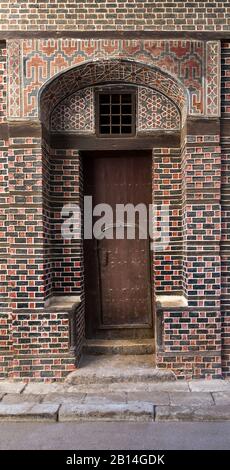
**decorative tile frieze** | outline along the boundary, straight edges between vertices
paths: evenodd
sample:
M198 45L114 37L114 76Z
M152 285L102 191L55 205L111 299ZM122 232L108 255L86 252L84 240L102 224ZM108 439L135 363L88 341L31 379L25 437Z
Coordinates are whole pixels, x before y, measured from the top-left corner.
M219 93L218 82L219 65L218 52L219 42L212 41L209 46L207 64L211 76L207 78L207 91L204 88L205 62L205 43L201 41L185 40L90 40L65 39L33 39L13 41L8 41L8 47L12 49L12 53L8 57L8 71L13 86L11 90L9 81L8 86L9 99L8 108L8 114L10 118L16 117L30 118L38 116L38 92L42 85L56 74L71 67L91 61L115 58L132 60L139 63L157 67L161 70L169 73L172 77L176 77L188 91L188 111L190 115L217 115L218 97L215 95ZM206 111L204 103L206 91L210 93ZM20 68L23 63L23 74ZM14 103L17 104L14 110ZM108 76L108 81L112 78ZM20 95L22 99L20 104Z

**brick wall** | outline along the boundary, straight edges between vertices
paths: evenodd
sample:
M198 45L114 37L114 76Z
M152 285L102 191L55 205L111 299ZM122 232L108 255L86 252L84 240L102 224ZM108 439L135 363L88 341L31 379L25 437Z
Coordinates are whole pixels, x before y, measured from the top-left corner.
M220 378L222 373L221 356L221 323L220 312L217 310L207 309L175 308L173 309L163 309L158 311L158 316L162 317L163 323L162 327L163 341L162 347L157 352L157 363L159 368L168 368L173 370L179 379L214 378Z
M230 132L224 132L224 125L229 122L230 116L230 41L222 43L222 53L221 57L222 61L222 84L221 88L222 92L222 107L221 111L222 121L222 137L221 135L222 152L221 156L222 162L221 195L222 223L221 250L221 300L222 322L222 354L223 372L226 376L230 376L230 243L230 190Z
M157 363L160 368L169 368L174 370L178 378L198 378L221 377L222 370L221 357L221 329L220 296L221 273L220 260L221 215L220 200L221 164L221 155L219 143L220 139L219 135L210 131L210 135L187 135L182 148L181 161L182 191L182 228L183 242L182 271L182 282L183 292L188 302L188 307L174 308L159 308L157 313L158 317L158 324L162 330L162 343L157 350Z
M5 167L9 172L9 195L2 184L1 204L4 209L7 204L5 217L2 217L1 300L1 309L0 320L1 334L0 349L1 353L0 370L0 377L21 378L36 380L62 380L68 372L74 369L80 356L84 337L84 300L74 311L62 309L44 308L45 302L50 295L69 293L82 293L82 284L79 288L79 282L83 280L78 275L79 269L76 265L82 258L74 245L64 246L60 237L60 219L55 220L55 215L60 214L60 207L65 203L70 201L73 194L68 178L71 170L74 182L79 186L79 171L75 171L80 159L77 152L61 152L60 159L45 143L41 148L41 138L18 137L9 139L9 142L3 142L0 151L3 177ZM70 278L75 276L76 280L71 285ZM67 292L64 285L68 285Z
M13 347L11 334L12 328L12 314L8 311L1 311L0 316L0 327L1 331L0 344L0 378L7 378L9 373L12 357Z
M188 297L190 306L198 306L203 307L208 306L219 307L220 303L220 242L221 226L220 197L221 163L221 156L219 142L215 145L208 144L209 140L214 136L202 136L202 145L198 144L200 137L188 136L187 148L183 153L182 169L183 193L183 219L184 241L185 252L183 261L184 269L184 279L186 286L186 296ZM215 137L219 141L219 136Z
M10 280L10 293L11 307L14 309L20 308L25 309L31 309L42 308L44 304L44 287L43 283L44 261L44 253L43 248L44 242L42 184L42 155L41 142L40 138L11 138L9 141L8 160L9 178L9 205L8 240L10 252L10 258L8 268L8 272Z
M77 150L53 150L50 158L51 172L51 177L50 181L51 187L51 215L52 223L51 227L52 233L52 250L53 270L52 283L53 293L58 294L67 294L78 295L82 294L83 288L83 252L82 241L78 239L64 240L61 234L61 223L65 220L61 216L61 212L64 205L71 204L80 205L82 194L82 170L81 159Z
M170 369L174 371L176 375L179 380L183 379L187 380L204 378L205 379L218 378L222 378L222 369L221 354L220 352L214 353L209 354L208 352L204 353L181 353L179 354L175 352L167 354L158 352L157 357L157 363L159 368Z
M159 247L162 245L162 249L154 253L154 283L156 295L167 293L182 293L182 224L181 201L182 196L181 189L181 158L180 149L161 149L153 149L153 202L159 212L158 221L160 225L160 218L164 216L163 212L164 208L168 211L169 223L169 231L168 235L169 239L164 247L164 239L160 242Z
M64 378L68 372L75 369L75 354L70 352L70 347L69 343L70 335L70 329L69 312L58 312L46 311L41 313L14 313L12 319L12 331L13 355L8 373L8 376L15 379L20 378L38 380L46 379L47 380L60 380Z
M0 139L0 171L1 175L0 177L1 181L0 194L0 282L0 305L1 309L7 308L8 304L8 285L7 266L9 253L8 250L8 212L7 208L8 198L8 141Z
M82 294L82 240L63 240L61 233L61 224L64 220L61 216L61 210L65 204L80 204L80 189L82 185L82 173L79 155L78 151L52 150L44 143L41 149L41 138L11 138L9 144L8 158L10 201L8 227L8 239L11 257L9 261L10 291L11 305L14 309L18 308L29 309L42 308L46 299L52 294Z
M38 2L31 4L30 0L18 1L5 0L1 2L0 17L1 29L22 30L64 30L124 30L154 30L179 31L190 30L207 31L230 30L229 18L230 10L229 1L215 2L196 2L167 0L163 2L125 0L120 2L115 0L95 1L83 0L79 2L68 0L61 2L57 0Z
M0 240L1 244L0 251L0 278L1 282L0 289L0 304L1 308L5 308L7 305L7 258L8 254L7 249L7 213L6 206L7 202L8 184L8 139L2 134L0 134L0 181L1 185L0 190ZM0 41L0 123L5 123L6 119L6 44Z
M42 176L43 180L42 191L42 202L43 200L42 209L43 233L43 246L44 254L43 277L44 299L47 300L52 294L52 274L53 270L52 255L52 239L51 216L51 190L50 177L51 173L50 156L49 148L43 139L42 144Z
M4 136L4 127L3 131L0 135L0 217L0 327L1 331L0 344L0 378L6 377L11 358L12 345L11 338L11 317L10 312L8 309L8 299L9 291L8 280L8 261L9 255L8 242L8 212L7 208L9 187L8 184L8 140L7 136ZM4 42L0 42L0 123L6 123L6 46Z

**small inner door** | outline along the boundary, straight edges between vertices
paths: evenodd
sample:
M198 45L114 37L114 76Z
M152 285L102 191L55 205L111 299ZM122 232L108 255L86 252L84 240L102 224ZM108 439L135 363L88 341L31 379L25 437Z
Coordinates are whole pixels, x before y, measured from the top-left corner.
M139 220L137 216L133 229L135 233L135 239L127 239L127 228L131 228L129 220L120 221L115 218L117 204L145 204L148 214L148 208L152 201L152 161L151 152L143 151L116 151L108 152L86 152L82 154L83 160L84 182L84 195L91 195L93 208L98 204L106 203L113 209L113 222L104 227L104 232L110 233L113 238L92 239L84 241L85 284L86 304L86 334L88 338L148 338L153 336L152 294L151 283L151 256L149 238L139 238ZM117 228L122 227L122 222L125 235L124 239L116 239Z

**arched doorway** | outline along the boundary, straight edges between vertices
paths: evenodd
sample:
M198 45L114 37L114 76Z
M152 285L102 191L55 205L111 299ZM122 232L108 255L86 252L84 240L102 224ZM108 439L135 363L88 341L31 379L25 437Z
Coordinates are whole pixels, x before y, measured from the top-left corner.
M95 204L108 204L114 209L117 204L143 204L148 205L153 202L152 149L162 147L180 147L180 135L186 108L186 94L183 86L171 76L157 68L127 60L111 60L87 63L66 71L53 79L42 89L40 97L40 114L43 125L43 134L51 149L56 149L52 158L50 178L59 158L66 158L67 166L63 163L61 168L64 173L58 173L57 178L62 181L63 203L74 201L82 203L84 195L92 195ZM154 336L154 260L153 252L149 250L149 239L120 240L114 239L96 240L85 240L83 249L83 239L69 245L54 234L55 242L51 251L51 261L53 265L53 276L52 291L59 295L69 295L79 293L86 308L86 328L82 324L76 327L91 338L149 338ZM55 216L52 208L50 213L51 240ZM108 109L103 113L99 112L103 106ZM56 185L52 190L55 198ZM118 113L112 110L119 107ZM71 191L66 191L69 184ZM105 97L100 101L99 95ZM119 103L113 101L115 96ZM105 225L104 232L109 228ZM116 226L113 220L112 227Z

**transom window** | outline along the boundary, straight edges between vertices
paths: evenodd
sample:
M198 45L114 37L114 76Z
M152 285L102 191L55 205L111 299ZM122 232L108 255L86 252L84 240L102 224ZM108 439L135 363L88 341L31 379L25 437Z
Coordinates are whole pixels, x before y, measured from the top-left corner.
M98 92L97 97L97 111L98 115L97 122L97 134L104 137L111 136L132 136L135 132L135 91L126 91L114 90L107 92L109 91Z

